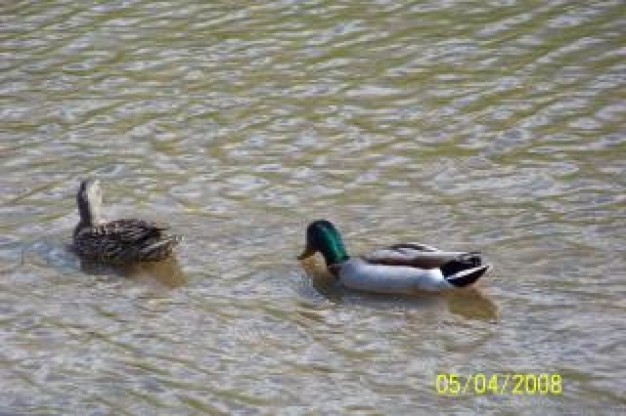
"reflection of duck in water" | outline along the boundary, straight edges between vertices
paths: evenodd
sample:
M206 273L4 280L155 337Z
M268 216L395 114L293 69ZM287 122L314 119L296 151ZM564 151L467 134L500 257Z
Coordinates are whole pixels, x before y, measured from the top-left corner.
M474 252L445 252L426 245L414 243L399 244L378 250L363 256L352 258L348 256L339 233L330 221L320 220L312 223L307 227L306 248L299 258L304 259L320 251L324 257L329 271L346 287L359 290L382 293L410 293L416 291L442 291L469 286L474 283L492 267L488 264L483 264L479 254Z
M187 278L182 269L175 256L170 256L162 261L156 262L112 263L102 263L83 258L80 259L80 267L83 272L90 275L105 277L112 276L120 276L138 282L151 284L156 283L160 286L168 288L176 288L187 284Z
M499 321L499 314L497 305L493 302L487 294L483 293L477 288L471 288L462 292L449 292L445 297L449 312L463 317L468 319L479 320L493 323Z
M89 179L81 182L77 197L77 203L80 216L80 221L75 228L73 236L73 249L78 255L87 260L115 264L126 264L136 262L148 262L159 261L171 256L173 249L181 240L181 236L166 234L167 226L136 219L122 219L106 222L101 217L102 193L99 181L95 179Z

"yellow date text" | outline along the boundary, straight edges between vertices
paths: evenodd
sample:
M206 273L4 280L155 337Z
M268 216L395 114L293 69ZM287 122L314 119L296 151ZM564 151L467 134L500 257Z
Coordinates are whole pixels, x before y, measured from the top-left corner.
M435 392L439 395L453 396L474 395L561 395L563 391L563 380L561 374L541 373L536 374L528 373L489 374L481 373L463 375L452 373L441 373L435 375Z

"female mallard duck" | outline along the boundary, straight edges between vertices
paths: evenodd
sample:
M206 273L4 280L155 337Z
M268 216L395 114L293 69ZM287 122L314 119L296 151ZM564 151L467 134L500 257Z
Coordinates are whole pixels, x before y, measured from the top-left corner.
M122 219L106 222L101 217L102 193L99 181L95 179L88 179L81 182L77 195L77 202L80 220L73 233L73 247L79 256L91 260L116 264L149 261L157 261L165 259L172 254L173 249L182 238L177 235L171 235L164 233L169 227L137 219Z
M320 251L330 272L346 287L364 291L384 293L410 293L416 291L441 291L469 286L475 282L492 267L488 264L483 264L478 253L472 252L445 252L426 245L415 243L398 244L358 257L349 258L338 230L328 220L318 220L308 225L306 239L306 248L298 258L302 260Z

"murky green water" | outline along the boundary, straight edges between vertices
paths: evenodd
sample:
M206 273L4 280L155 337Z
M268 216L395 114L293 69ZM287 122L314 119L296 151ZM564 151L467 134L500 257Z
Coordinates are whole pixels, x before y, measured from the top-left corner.
M436 411L461 414L622 414L626 412L625 257L626 213L626 89L625 8L621 1L399 2L358 3L277 1L245 6L226 2L1 2L0 11L0 414L431 414ZM342 231L352 253L407 239L454 249L481 249L496 269L473 290L456 296L386 297L352 293L312 279L295 259L303 244L305 224L322 216L333 220ZM101 177L109 217L136 215L168 222L186 237L176 262L131 270L87 269L65 248L78 217L73 200L79 177ZM563 395L493 395L437 396L433 382L437 374L549 373L563 376Z

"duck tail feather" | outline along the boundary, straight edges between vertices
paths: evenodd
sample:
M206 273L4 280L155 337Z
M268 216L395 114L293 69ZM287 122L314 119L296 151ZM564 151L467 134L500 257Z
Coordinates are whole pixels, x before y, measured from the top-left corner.
M474 251L470 252L464 253L459 257L459 261L467 266L476 267L480 266L482 263L481 253L477 251Z
M490 264L480 265L476 267L468 267L464 264L462 268L457 264L449 264L457 261L454 261L442 266L441 270L444 276L447 281L454 286L459 287L465 287L473 284L481 277L493 267Z

